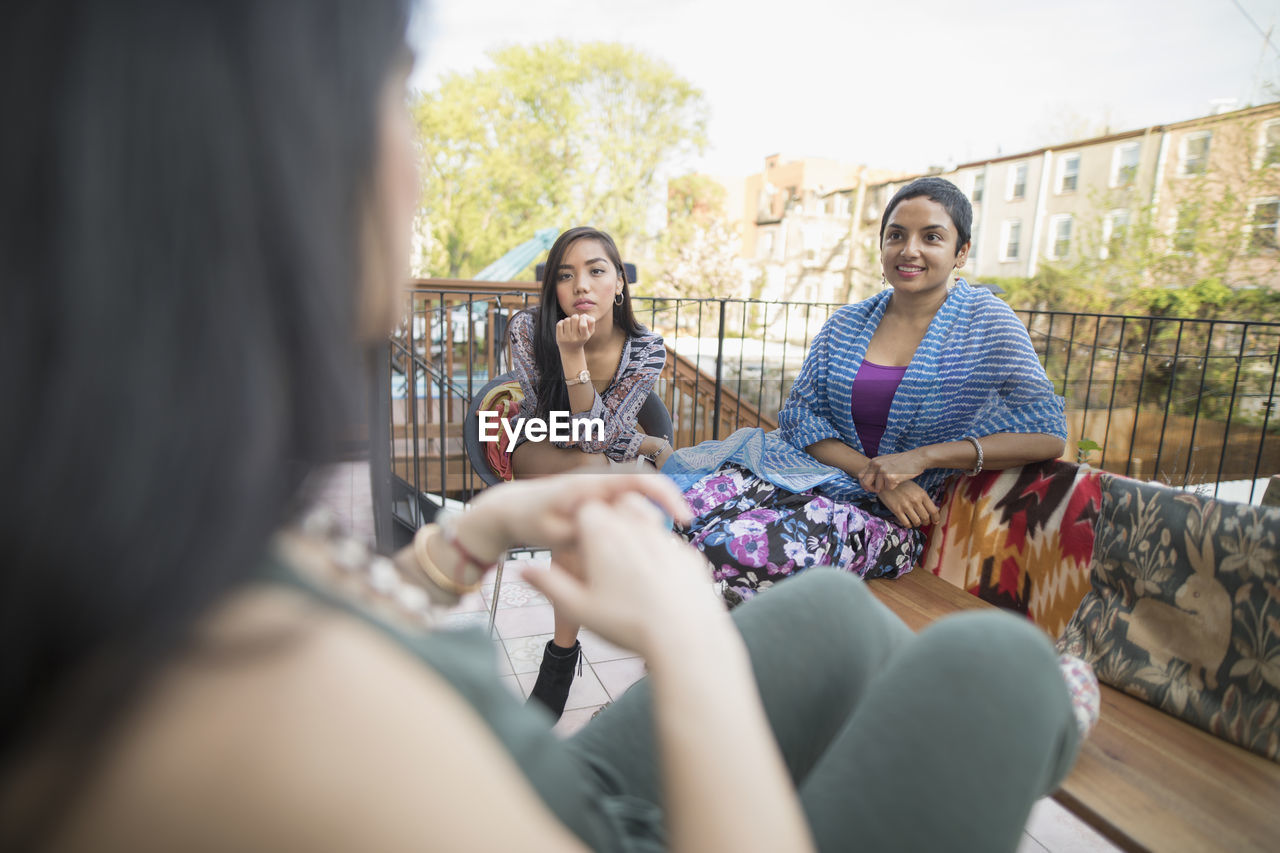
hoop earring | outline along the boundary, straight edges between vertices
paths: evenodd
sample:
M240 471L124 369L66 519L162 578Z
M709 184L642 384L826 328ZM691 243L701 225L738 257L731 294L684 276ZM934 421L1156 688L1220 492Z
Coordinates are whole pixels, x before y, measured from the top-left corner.
M623 305L624 301L623 291L619 290L615 295L614 304L618 306Z

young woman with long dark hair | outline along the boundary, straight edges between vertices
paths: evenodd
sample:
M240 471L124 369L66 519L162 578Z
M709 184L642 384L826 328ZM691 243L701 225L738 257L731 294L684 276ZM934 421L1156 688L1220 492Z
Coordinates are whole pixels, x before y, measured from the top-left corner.
M666 351L662 338L640 326L634 315L625 267L612 237L598 229L578 226L562 233L550 249L544 271L539 305L514 317L509 331L514 367L524 395L521 414L526 423L538 420L549 423L556 417L581 429L578 441L526 441L523 431L512 452L512 471L517 479L574 471L598 471L635 462L650 470L660 467L672 450L668 436L643 435L636 422L641 407L653 388L665 363ZM556 609L553 636L545 646L539 674L529 696L559 717L564 709L581 653L577 625ZM559 549L552 558L563 567L575 568L579 558L571 549ZM592 434L584 428L594 420L603 428Z
M309 511L307 484L360 419L360 347L387 334L405 276L417 189L406 99L405 7L397 0L72 0L8 5L0 32L0 271L6 294L0 321L0 444L6 488L0 497L0 848L7 850L803 850L819 847L1014 849L1032 802L1068 771L1077 743L1070 702L1044 636L1007 613L954 618L914 636L849 575L817 571L729 614L710 593L699 556L665 530L655 508L685 522L690 511L661 476L548 477L487 489L456 522L425 527L393 558L374 555ZM435 606L478 586L481 569L514 542L579 549L581 578L553 569L527 575L565 614L644 656L651 674L568 741L502 686L484 632L432 630ZM757 807L742 812L744 780Z

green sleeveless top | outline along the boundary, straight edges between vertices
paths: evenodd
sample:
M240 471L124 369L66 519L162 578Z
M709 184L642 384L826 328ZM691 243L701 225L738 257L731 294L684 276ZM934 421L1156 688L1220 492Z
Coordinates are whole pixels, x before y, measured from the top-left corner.
M491 642L482 628L420 630L394 623L357 601L284 563L278 556L269 559L263 580L293 589L358 619L393 640L443 677L482 718L553 813L594 851L657 851L666 849L661 809L652 802L623 792L620 773L571 738L566 740L552 733L550 717L539 707L527 706L501 684ZM431 725L431 708L422 708L423 725ZM476 791L473 796L484 799L485 791ZM499 815L503 804L493 803Z

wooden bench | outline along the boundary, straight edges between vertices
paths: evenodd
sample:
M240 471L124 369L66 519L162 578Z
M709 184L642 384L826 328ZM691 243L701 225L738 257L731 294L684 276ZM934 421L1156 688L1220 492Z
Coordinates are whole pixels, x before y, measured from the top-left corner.
M1280 766L1160 711L1103 684L1101 719L1083 746L1074 769L1052 797L1123 850L1280 851ZM915 631L940 617L964 609L986 608L992 606L928 572L914 571L897 580L871 580L868 588Z

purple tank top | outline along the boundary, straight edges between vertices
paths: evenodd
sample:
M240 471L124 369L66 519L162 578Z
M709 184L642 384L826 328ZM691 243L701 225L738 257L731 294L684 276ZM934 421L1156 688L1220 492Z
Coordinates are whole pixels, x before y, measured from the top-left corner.
M908 367L883 366L864 359L855 377L853 384L851 411L857 433L867 457L878 456L879 444L886 427L888 414L897 389Z

